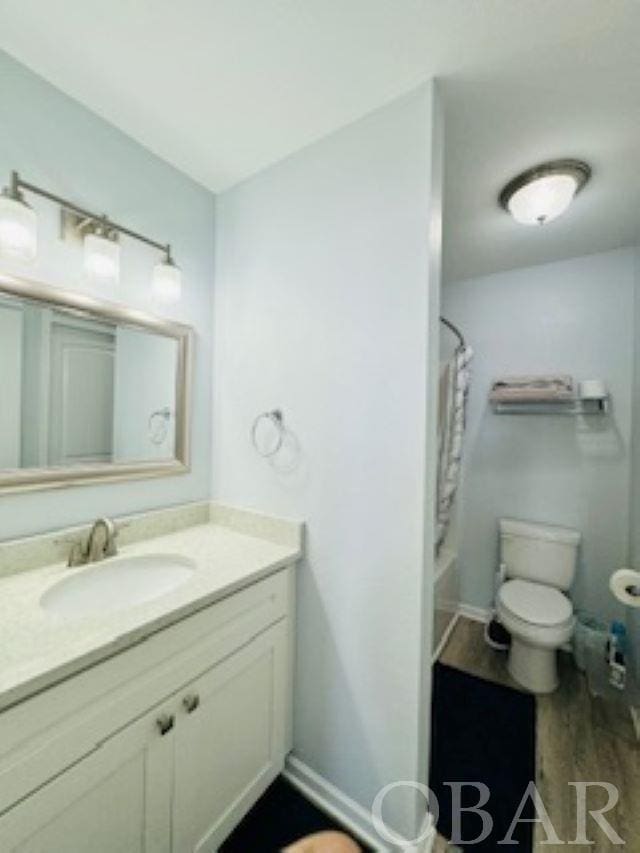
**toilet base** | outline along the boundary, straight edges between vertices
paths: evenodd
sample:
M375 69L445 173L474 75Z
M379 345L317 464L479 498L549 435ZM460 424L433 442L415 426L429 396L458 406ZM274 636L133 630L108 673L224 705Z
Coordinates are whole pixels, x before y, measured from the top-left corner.
M533 693L545 694L554 692L559 684L557 665L557 650L540 648L529 645L514 636L508 658L508 670L514 680Z

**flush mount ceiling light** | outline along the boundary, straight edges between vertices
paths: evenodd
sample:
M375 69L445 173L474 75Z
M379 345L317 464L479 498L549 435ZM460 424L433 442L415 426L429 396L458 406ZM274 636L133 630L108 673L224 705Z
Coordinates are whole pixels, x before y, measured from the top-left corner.
M98 283L114 284L118 281L120 269L120 247L117 239L123 235L143 243L163 253L164 260L154 268L153 279L154 294L162 301L176 302L181 296L181 272L172 259L170 246L156 241L100 215L87 210L66 199L21 179L17 172L12 172L10 185L0 196L0 255L23 261L31 260L35 257L37 248L37 221L36 214L24 199L23 191L36 194L60 206L63 238L70 236L82 239L84 243L84 265L86 274Z
M509 182L500 193L499 200L502 207L512 215L517 222L527 225L542 225L555 219L567 210L574 197L591 177L591 169L587 163L572 159L562 159L541 164L522 173Z

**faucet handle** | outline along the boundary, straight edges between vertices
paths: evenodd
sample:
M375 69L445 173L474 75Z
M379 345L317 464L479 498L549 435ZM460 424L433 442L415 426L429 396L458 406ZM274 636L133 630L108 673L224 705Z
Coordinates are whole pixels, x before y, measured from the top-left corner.
M81 536L68 535L56 538L52 541L56 547L64 547L68 549L67 554L67 567L73 567L81 565L86 562L86 555L84 542Z
M71 547L68 558L67 565L69 567L74 567L82 565L86 562L86 553L82 541L78 540L69 540Z

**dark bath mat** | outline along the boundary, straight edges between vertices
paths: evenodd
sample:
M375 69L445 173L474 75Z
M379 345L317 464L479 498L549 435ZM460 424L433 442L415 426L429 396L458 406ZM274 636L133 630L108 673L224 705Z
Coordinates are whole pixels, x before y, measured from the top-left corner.
M340 825L309 801L293 786L280 776L267 790L219 849L219 853L280 853L282 849L303 837L316 832L330 830L346 831Z
M433 674L433 708L430 786L439 801L440 811L438 829L445 838L452 837L451 788L444 786L446 782L483 782L491 792L490 800L483 807L493 818L493 831L487 839L476 844L460 845L463 849L480 853L492 853L503 848L496 845L506 835L530 782L535 781L535 726L536 712L534 696L478 678L437 662ZM533 851L533 824L519 823L512 837L516 843L503 849L529 853ZM462 812L462 840L476 838L482 831L481 816L472 812ZM474 806L480 797L476 788L462 788L462 805ZM528 798L526 807L519 817L530 820L535 817L532 801Z

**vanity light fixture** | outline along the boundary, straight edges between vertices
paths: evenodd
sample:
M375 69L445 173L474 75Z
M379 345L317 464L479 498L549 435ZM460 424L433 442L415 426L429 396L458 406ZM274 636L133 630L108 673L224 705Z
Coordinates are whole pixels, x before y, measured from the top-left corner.
M499 199L501 206L514 217L517 222L527 225L542 225L555 219L567 210L574 197L584 186L591 176L591 168L586 162L573 159L562 159L541 164L525 171L514 178L506 185L500 194Z
M165 259L155 265L153 273L153 290L156 297L160 302L168 303L175 303L179 301L181 297L181 270L174 262L171 253L171 247L167 246Z
M120 269L120 248L118 240L121 235L134 239L162 252L165 259L155 266L153 274L153 290L159 301L176 302L181 296L181 272L172 259L170 246L156 241L111 220L105 215L100 215L87 210L66 199L24 180L14 171L11 176L10 186L0 196L0 255L25 261L35 258L37 247L37 221L36 214L24 199L23 191L38 195L60 206L64 236L71 232L84 240L84 268L88 276L101 283L114 284L118 281Z
M27 203L19 188L17 173L13 172L10 186L3 189L0 199L0 254L7 258L28 262L35 258L37 250L37 218L33 209Z
M117 241L117 234L110 230L108 220L104 219L92 230L85 234L84 241L84 269L89 279L110 286L115 286L119 282L120 264L120 247Z

